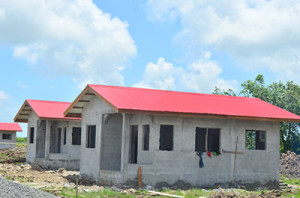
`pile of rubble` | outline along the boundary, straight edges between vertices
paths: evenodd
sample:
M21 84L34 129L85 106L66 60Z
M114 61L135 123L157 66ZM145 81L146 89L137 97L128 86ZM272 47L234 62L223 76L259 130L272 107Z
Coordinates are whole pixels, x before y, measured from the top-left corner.
M297 155L293 152L289 151L286 153L282 153L280 159L280 174L282 174L288 177L295 178L300 178L300 155Z
M260 194L252 192L248 193L234 192L225 193L223 192L211 194L208 196L211 198L241 198L239 197L248 198L272 198L279 197L277 198L285 197L282 192L283 191L276 190L275 190L267 192L263 191ZM291 193L291 190L290 190L285 193Z
M3 163L10 163L21 162L25 162L26 158L26 147L24 147L20 146L22 147L17 147L12 149L8 149L6 150L0 151L0 162Z

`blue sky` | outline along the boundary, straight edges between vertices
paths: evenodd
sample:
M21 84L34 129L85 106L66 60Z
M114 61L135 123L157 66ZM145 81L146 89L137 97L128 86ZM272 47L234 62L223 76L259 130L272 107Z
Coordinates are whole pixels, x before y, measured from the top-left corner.
M65 101L72 101L87 83L104 84L211 93L216 86L226 89L231 88L238 92L241 83L249 79L253 79L258 74L263 74L267 82L292 80L298 84L300 83L300 2L295 0L282 1L278 0L267 1L259 0L153 0L94 0L54 0L50 1L42 0L12 0L0 2L0 51L1 67L0 90L0 122L11 122L25 99L35 99ZM26 131L26 124L22 124L22 128Z

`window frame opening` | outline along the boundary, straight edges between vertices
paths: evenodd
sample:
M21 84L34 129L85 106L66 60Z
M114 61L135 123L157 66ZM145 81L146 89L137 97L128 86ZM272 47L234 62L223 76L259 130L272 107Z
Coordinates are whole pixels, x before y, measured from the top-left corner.
M3 133L2 136L2 140L12 140L12 134Z
M262 130L246 130L245 133L245 149L248 150L266 150L266 141L267 135L266 131Z
M214 152L218 154L220 154L220 150L221 140L220 135L221 137L221 129L219 128L212 128L196 127L195 132L195 151L200 151L205 152L209 151L210 152Z
M138 125L130 125L130 136L129 153L129 164L137 164L138 148Z
M164 125L160 125L160 131L159 146L159 150L164 151L173 151L174 149L174 125L166 125L162 124Z
M30 136L29 140L29 144L33 144L34 142L34 127L30 127L30 132L29 136Z
M81 145L81 136L82 132L81 127L73 127L72 130L72 145ZM80 131L75 131L75 130L79 130ZM78 133L77 135L75 134Z
M142 146L142 150L145 151L149 151L150 135L150 125L143 125L143 135Z
M67 145L66 144L67 135L66 137L67 129L66 127L62 128L64 129L63 136L63 145Z
M96 144L96 125L88 125L87 128L86 144L86 148L95 148Z

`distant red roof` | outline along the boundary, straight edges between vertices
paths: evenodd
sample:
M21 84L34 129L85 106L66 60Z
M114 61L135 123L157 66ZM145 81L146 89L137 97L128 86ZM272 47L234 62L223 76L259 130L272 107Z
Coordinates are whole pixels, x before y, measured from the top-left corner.
M0 131L7 131L18 132L22 132L22 129L18 123L0 123Z
M15 119L16 122L27 122L31 110L32 110L37 114L40 119L50 119L69 120L77 120L81 118L67 117L65 117L63 113L70 105L72 103L66 102L49 101L39 100L28 100L30 99L26 100L16 116Z
M278 107L256 98L230 96L207 94L159 90L138 88L122 87L117 86L95 85L89 84L85 90L81 94L72 104L65 113L65 115L71 115L73 111L79 111L76 109L72 109L75 105L78 106L79 99L84 96L84 92L91 91L100 98L102 99L112 106L117 112L132 113L145 113L149 114L162 113L189 115L191 114L198 115L213 115L222 116L226 118L245 118L254 119L263 118L267 120L269 119L279 121L287 121L300 122L300 116L296 115Z

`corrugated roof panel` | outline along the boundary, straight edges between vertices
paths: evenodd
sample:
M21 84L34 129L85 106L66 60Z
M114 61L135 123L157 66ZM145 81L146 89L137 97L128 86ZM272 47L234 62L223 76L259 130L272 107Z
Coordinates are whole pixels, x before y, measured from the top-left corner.
M170 91L149 89L113 86L99 85L90 85L88 86L119 110L133 110L144 111L163 112L186 113L200 114L219 115L263 118L286 119L290 119L300 122L300 116L294 114L256 98L229 96L217 95Z
M63 113L70 105L72 103L66 102L49 101L37 100L26 100L38 116L38 117L48 119L78 119L76 120L80 119L78 118L65 117Z
M0 123L0 131L11 131L22 132L22 129L18 123Z

